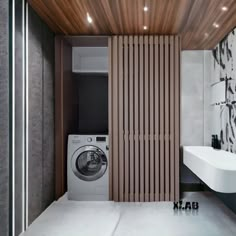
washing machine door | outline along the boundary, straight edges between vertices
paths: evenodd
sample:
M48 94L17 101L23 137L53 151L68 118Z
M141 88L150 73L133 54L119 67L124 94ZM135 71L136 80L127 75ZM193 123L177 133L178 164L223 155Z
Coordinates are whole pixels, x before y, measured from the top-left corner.
M74 154L72 158L72 169L75 175L80 179L86 181L94 181L102 177L106 171L108 163L107 158L105 154L100 148L93 146L86 146L79 148Z

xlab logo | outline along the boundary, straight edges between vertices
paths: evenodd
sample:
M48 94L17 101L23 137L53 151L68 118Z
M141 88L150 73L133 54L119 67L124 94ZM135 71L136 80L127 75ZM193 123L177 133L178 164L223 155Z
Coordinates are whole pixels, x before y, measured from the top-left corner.
M185 205L183 201L178 201L180 202L173 202L173 209L176 210L198 210L199 208L199 203L197 202L186 202Z

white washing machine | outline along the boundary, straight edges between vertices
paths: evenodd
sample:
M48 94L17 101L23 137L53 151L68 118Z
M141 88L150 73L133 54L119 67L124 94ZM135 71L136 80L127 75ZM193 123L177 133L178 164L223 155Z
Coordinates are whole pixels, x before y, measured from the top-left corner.
M108 150L108 135L69 135L68 140L68 161L67 165L68 185L68 200L91 201L105 201L109 200L109 191Z

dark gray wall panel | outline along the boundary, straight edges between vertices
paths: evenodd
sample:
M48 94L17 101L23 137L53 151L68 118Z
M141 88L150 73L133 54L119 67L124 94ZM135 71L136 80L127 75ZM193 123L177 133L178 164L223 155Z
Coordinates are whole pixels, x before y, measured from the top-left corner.
M28 56L29 64L28 70L29 80L28 84L29 88L29 150L29 161L28 165L29 167L28 172L29 178L28 182L29 186L29 224L42 212L42 187L43 183L42 174L42 159L43 153L42 148L42 129L43 125L42 106L42 66L43 68L42 59L42 25L41 21L35 13L29 8L29 54Z
M54 177L55 173L54 168L54 35L33 10L29 8L29 79L29 194L29 224L32 223L35 218L40 215L45 208L54 200L54 194L55 190L54 181Z
M0 2L0 63L0 141L1 139L0 146L0 199L0 236L8 236L9 222L8 223L9 216L9 160L9 99L9 66L8 59L9 61L8 42L8 1L2 0Z
M24 112L23 108L24 104L24 96L23 92L24 78L22 73L23 71L23 37L22 16L23 18L22 11L22 1L18 0L15 4L15 94L15 153L15 157L16 155L15 162L15 235L19 235L23 231L22 218L22 214L24 210L22 204L23 198L22 191L24 191L24 187L22 179L23 175L24 162L24 158L23 154L24 150L23 146L25 141L23 137L24 130L23 117Z
M45 26L43 29L43 199L42 204L44 209L54 200L55 190L54 186L55 178L54 180L55 175L54 164L55 166L54 157L54 97L54 38L54 34L50 31L48 27Z

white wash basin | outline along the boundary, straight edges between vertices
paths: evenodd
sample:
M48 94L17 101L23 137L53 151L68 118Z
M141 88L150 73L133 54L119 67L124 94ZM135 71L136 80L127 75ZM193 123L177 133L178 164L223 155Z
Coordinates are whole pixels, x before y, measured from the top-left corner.
M204 182L212 189L218 192L227 193L236 193L236 154L221 150L216 150L211 147L199 146L183 146L183 160L184 164Z

